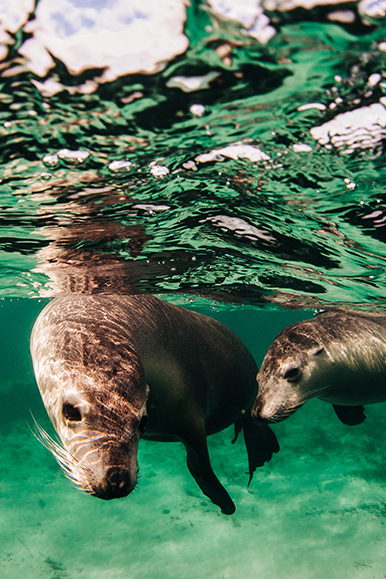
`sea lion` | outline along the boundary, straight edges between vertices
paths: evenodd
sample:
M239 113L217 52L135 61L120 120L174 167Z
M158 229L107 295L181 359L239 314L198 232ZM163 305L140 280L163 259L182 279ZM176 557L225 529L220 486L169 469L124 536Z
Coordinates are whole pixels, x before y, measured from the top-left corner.
M99 498L110 499L125 496L133 490L137 482L137 449L140 438L162 441L182 441L186 449L189 470L205 495L226 514L232 514L235 509L233 501L212 470L209 457L206 437L236 423L236 434L242 427L248 453L250 480L256 467L264 464L279 447L270 427L257 425L250 415L251 406L257 391L256 375L257 367L253 357L237 336L222 324L208 317L168 303L149 295L124 296L110 295L69 295L53 299L41 312L34 326L31 337L31 351L36 378L45 407L62 444L56 443L40 428L41 437L71 480L82 489Z
M386 316L367 313L332 309L323 311L310 320L298 322L281 331L271 345L264 359L257 377L259 387L258 394L252 408L252 415L255 419L273 423L282 421L290 416L308 400L314 397L332 404L339 419L344 423L350 425L359 424L365 420L364 405L386 401Z

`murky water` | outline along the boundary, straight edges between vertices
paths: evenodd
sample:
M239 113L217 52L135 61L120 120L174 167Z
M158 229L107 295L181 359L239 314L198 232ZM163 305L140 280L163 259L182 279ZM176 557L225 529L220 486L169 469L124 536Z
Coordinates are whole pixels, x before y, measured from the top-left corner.
M264 577L313 578L382 578L386 576L384 514L386 505L383 404L366 408L367 421L353 428L340 423L329 405L313 400L286 422L273 426L282 448L267 465L257 471L249 488L246 454L242 440L231 446L232 428L209 438L213 468L236 503L236 514L227 518L202 494L186 468L183 445L140 441L140 479L136 491L126 499L105 502L77 492L63 476L51 455L31 436L31 412L48 431L52 431L35 382L29 352L29 336L35 319L51 296L66 293L150 293L221 320L240 336L260 364L275 334L290 323L311 317L315 307L347 305L364 309L385 310L385 237L386 213L384 145L386 126L386 23L381 2L312 4L276 1L261 6L256 2L193 2L187 7L177 0L154 3L61 0L56 3L21 1L0 6L0 138L0 318L1 322L0 393L0 576L9 579L20 577L150 579Z

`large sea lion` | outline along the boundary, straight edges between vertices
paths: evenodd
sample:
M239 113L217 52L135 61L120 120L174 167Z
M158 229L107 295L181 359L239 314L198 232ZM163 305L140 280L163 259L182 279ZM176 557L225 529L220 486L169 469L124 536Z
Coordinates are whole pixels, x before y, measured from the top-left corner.
M256 375L257 369L254 359L238 337L222 324L208 317L162 301L152 296L71 295L54 299L41 312L32 331L31 350L36 378L47 411L62 444L57 444L41 429L41 436L71 480L82 489L99 498L108 499L125 496L133 490L137 481L137 449L140 438L162 441L182 441L186 449L189 470L204 493L228 515L236 510L233 502L211 468L206 437L236 423L236 433L243 429L248 453L250 479L256 468L269 459L278 449L276 438L267 425L257 425L250 415L251 406L257 391Z
M386 316L333 309L321 312L312 319L293 324L281 331L271 345L264 359L257 377L259 388L252 412L254 418L268 422L279 422L287 418L311 398L315 397L332 404L337 415L344 424L354 425L359 424L366 418L363 405L386 401Z

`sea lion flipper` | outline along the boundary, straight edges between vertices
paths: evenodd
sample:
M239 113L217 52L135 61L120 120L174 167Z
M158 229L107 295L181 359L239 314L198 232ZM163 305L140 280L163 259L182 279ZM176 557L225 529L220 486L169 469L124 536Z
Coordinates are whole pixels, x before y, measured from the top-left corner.
M256 468L262 466L271 460L273 453L277 453L280 448L276 436L270 427L266 424L257 421L253 419L249 412L246 412L242 420L244 437L248 455L249 475L248 487L252 479Z
M209 455L205 436L194 441L190 440L190 445L184 440L185 447L187 452L187 464L190 472L203 492L212 502L220 507L223 514L229 515L235 513L235 506L231 498L216 476L211 467Z
M231 444L234 444L237 440L238 436L242 429L243 427L242 420L241 418L237 420L236 421L234 424L234 437L231 442Z
M344 424L352 426L361 424L366 418L366 416L364 413L364 406L348 406L336 405L332 405L337 416Z

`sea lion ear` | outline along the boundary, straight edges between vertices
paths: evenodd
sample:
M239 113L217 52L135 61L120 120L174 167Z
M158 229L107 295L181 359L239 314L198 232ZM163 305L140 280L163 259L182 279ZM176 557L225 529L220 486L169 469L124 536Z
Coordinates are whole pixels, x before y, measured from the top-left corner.
M309 354L312 355L317 355L324 351L324 347L318 345L310 350Z

